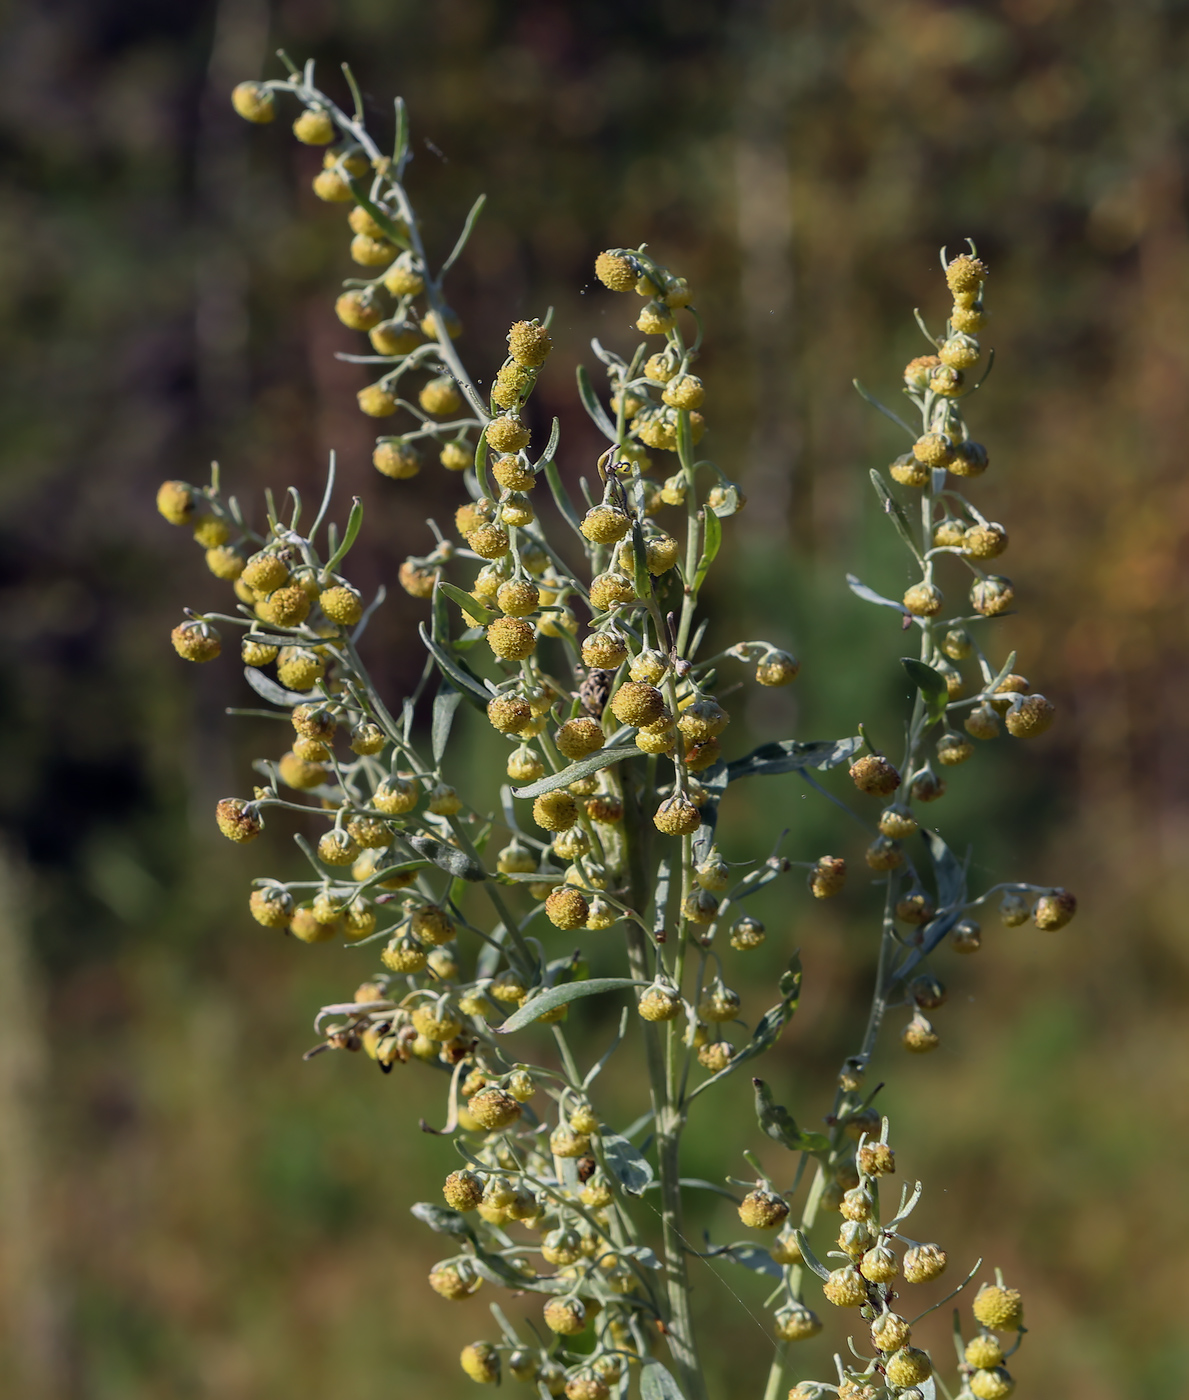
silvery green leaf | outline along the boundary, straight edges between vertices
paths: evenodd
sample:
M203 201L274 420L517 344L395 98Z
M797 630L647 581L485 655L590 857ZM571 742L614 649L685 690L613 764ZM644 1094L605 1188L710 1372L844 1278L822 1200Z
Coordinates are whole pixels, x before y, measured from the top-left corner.
M479 619L482 623L487 624L499 618L503 614L487 607L473 598L461 589L440 578L435 586L469 615Z
M415 833L403 833L403 840L420 855L457 878L473 882L482 882L487 876L481 865L462 851L434 838Z
M653 1169L641 1152L626 1138L611 1132L602 1132L600 1139L606 1164L629 1195L640 1195L653 1179Z
M911 616L904 604L883 597L865 585L855 576L848 573L845 578L851 591L864 600L870 602L896 610L904 616Z
M244 675L250 687L262 698L275 705L289 708L310 701L312 693L299 693L283 688L259 669L249 666L244 668Z
M949 909L956 905L964 905L966 901L966 871L963 863L959 861L939 834L924 827L922 833L931 854L937 887L939 909Z
M805 1263L816 1275L824 1281L829 1277L831 1271L821 1263L813 1252L803 1231L797 1229L794 1233L799 1248Z
M441 671L470 702L485 711L491 695L477 678L467 669L442 645L431 637L425 626L423 622L419 626L419 632L423 642Z
M822 1134L802 1131L787 1109L774 1103L771 1091L765 1082L759 1079L752 1080L755 1093L755 1106L760 1127L771 1138L792 1150L818 1154L829 1151L829 1138Z
M578 998L634 986L649 985L642 981L626 978L597 978L571 982L547 989L534 995L496 1029L502 1034L518 1030L532 1023L545 1013Z
M783 1267L773 1259L767 1248L745 1241L714 1249L712 1253L714 1258L736 1263L753 1271L771 1276L778 1279L783 1277Z
M770 743L760 746L751 753L727 765L727 783L752 775L776 775L810 768L829 769L849 760L862 744L860 735L834 741L816 741L804 743L790 740Z
M454 687L447 678L443 678L434 701L431 734L431 743L435 764L440 764L445 753L451 731L454 715L462 698L461 692Z
M634 745L602 749L593 755L572 764L560 772L546 777L524 787L513 789L513 795L519 799L532 799L586 777L628 757L640 757L641 751Z
M607 415L596 395L585 367L579 364L576 371L579 394L584 407L591 419L612 444L618 443L618 434L616 428Z
M684 1394L671 1374L661 1363L652 1359L647 1359L644 1364L640 1380L640 1400L685 1400Z
M918 561L923 563L918 547L912 535L908 520L903 507L893 494L879 471L873 468L870 472L870 477L883 506L885 513L889 515L899 535Z
M460 1212L425 1202L418 1202L410 1208L412 1214L436 1232L452 1235L469 1237L473 1234L468 1223Z

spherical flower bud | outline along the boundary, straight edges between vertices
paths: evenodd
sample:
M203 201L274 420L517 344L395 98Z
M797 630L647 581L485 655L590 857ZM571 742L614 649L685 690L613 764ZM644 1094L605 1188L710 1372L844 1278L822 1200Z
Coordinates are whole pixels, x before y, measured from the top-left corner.
M943 605L943 595L937 587L929 583L921 582L908 588L903 596L903 603L908 612L915 616L932 617L940 613Z
M668 670L668 659L659 652L646 648L633 658L629 666L629 676L632 681L656 685Z
M579 818L579 806L573 795L563 789L555 789L536 798L533 807L533 817L536 824L546 830L558 832L566 830L575 825Z
M443 1186L443 1194L448 1205L455 1210L466 1212L476 1209L483 1197L484 1185L482 1177L467 1168L450 1173Z
M486 639L494 655L502 659L513 660L522 660L534 652L536 645L535 631L531 624L521 619L502 617L490 623L486 630Z
M998 1285L982 1285L971 1307L975 1318L984 1326L995 1331L1015 1331L1022 1325L1023 1316L1021 1295L1018 1290Z
M973 737L984 740L996 738L1000 732L1000 721L994 708L985 702L973 708L964 720L964 729Z
M371 805L387 815L403 815L413 810L417 805L420 789L408 779L398 775L383 780L377 787L373 795Z
M905 385L910 389L921 391L928 387L930 377L934 371L941 363L940 358L936 355L917 356L906 365L903 374Z
M928 485L930 480L930 467L920 460L911 452L898 457L890 464L889 472L895 482L904 486L922 488Z
M420 469L420 454L413 445L397 440L383 440L378 442L372 456L373 465L382 474L392 479L408 479L417 475ZM406 587L406 591L411 591L405 582L402 568L402 584ZM415 593L413 596L429 596Z
M904 1048L911 1053L924 1054L936 1049L940 1043L940 1039L929 1021L918 1010L903 1031L901 1038Z
M1017 699L1008 710L1004 722L1009 734L1017 738L1033 737L1045 732L1052 724L1055 714L1055 706L1042 695L1038 693Z
M297 140L304 144L315 146L326 146L334 141L336 133L334 122L327 111L319 107L309 107L299 115L293 124L292 131Z
M860 1271L868 1281L876 1283L888 1283L896 1277L899 1271L899 1266L895 1255L886 1245L878 1244L864 1253L859 1265Z
M1005 1400L1015 1388L1015 1383L1009 1372L1001 1365L993 1368L977 1370L968 1382L970 1390L978 1400Z
M860 1171L866 1176L873 1177L895 1173L895 1154L893 1149L884 1142L868 1142L861 1147L857 1155L857 1164Z
M622 800L613 793L596 793L586 800L585 807L588 816L595 822L607 825L613 825L623 820L624 808Z
M454 380L448 376L441 376L431 380L423 386L419 393L418 400L421 407L426 413L436 417L446 417L456 412L461 407L462 399Z
M325 168L317 173L312 183L312 188L316 197L325 202L336 203L349 203L355 198L350 185L335 169Z
M621 254L604 251L599 254L595 262L595 272L597 277L608 289L618 292L630 291L636 284L637 274L631 261Z
M507 339L511 358L520 366L535 368L544 363L552 348L552 341L548 330L536 323L522 320L513 324L508 333Z
M976 953L981 947L981 928L978 922L972 919L962 919L954 927L950 936L950 942L954 951L966 955Z
M1006 549L1008 542L1008 535L1002 526L994 523L972 525L966 530L963 537L963 544L966 552L978 559L985 559L996 557Z
M635 596L634 588L630 579L618 572L609 572L595 576L592 580L589 593L591 605L597 612L608 611L632 600Z
M765 926L762 922L748 915L739 919L732 928L730 936L731 946L738 950L752 950L762 945L766 936Z
M268 124L274 120L276 113L273 93L256 82L242 82L233 89L231 100L235 112L246 120L258 124Z
M981 443L966 441L955 446L952 458L948 465L949 471L955 476L967 478L977 477L984 472L989 464L989 456L986 449Z
M1041 896L1037 901L1033 913L1033 922L1037 928L1048 931L1056 930L1063 927L1071 921L1077 911L1077 901L1075 896L1066 890L1061 889Z
M637 319L636 327L642 334L655 335L665 334L675 326L675 320L671 310L663 301L651 300L641 311Z
M193 488L183 481L166 481L159 488L156 498L158 512L171 524L182 525L190 522L197 508L198 499Z
M500 1376L500 1359L498 1351L492 1344L485 1342L475 1342L464 1347L460 1355L460 1364L465 1373L473 1380L480 1383L498 1383Z
M945 766L956 766L967 761L974 753L974 745L962 735L955 732L944 733L938 740L936 747L938 760Z
M945 467L951 462L953 455L953 444L948 435L938 432L927 432L914 443L912 451L916 460L929 468Z
M467 1103L468 1111L484 1130L495 1131L508 1127L520 1117L522 1111L520 1103L503 1089L488 1086L472 1096Z
M501 525L491 522L484 522L471 531L466 537L467 546L483 558L492 560L501 558L509 552L509 537L506 529Z
M274 590L263 603L259 604L257 610L264 620L277 626L288 628L296 627L305 621L309 614L311 605L309 596L300 584L291 584Z
M498 453L516 453L528 446L530 439L529 430L515 414L503 414L492 419L488 424L486 430L486 439L492 450Z
M965 1349L965 1362L976 1369L988 1369L998 1367L1003 1358L1002 1348L997 1338L992 1335L983 1333L970 1340Z
M261 925L271 928L285 928L289 922L294 908L292 898L285 889L275 886L267 886L253 890L249 900L249 909L252 916Z
M221 516L211 513L207 513L200 516L192 522L192 533L195 543L209 552L225 543L230 536L230 529L226 520Z
M623 539L630 529L630 520L626 513L618 507L602 503L591 508L583 518L580 527L582 534L594 543L603 544L611 544Z
M809 873L808 886L815 898L829 898L839 893L844 886L846 878L846 863L843 857L824 856L819 858Z
M698 1003L698 1015L707 1022L721 1023L737 1019L742 1001L737 993L717 979L702 993Z
M690 743L702 743L720 735L729 723L729 716L713 697L702 696L693 700L683 708L677 721L677 726Z
M885 1353L897 1351L909 1344L912 1329L906 1319L892 1312L886 1312L876 1317L871 1326L871 1340L878 1350Z
M671 835L690 835L701 826L701 818L698 810L686 797L676 795L662 801L654 815L653 822L657 829L663 833Z
M576 861L590 852L590 839L584 829L577 825L555 836L552 843L553 851L562 859L568 861ZM567 880L567 883L584 883L580 880Z
M530 783L545 775L545 765L537 752L523 743L510 755L506 767L507 776L520 783Z
M623 724L642 728L657 722L663 717L665 710L664 697L659 689L645 682L628 681L619 687L611 701L611 710L615 717Z
M965 547L966 528L960 520L949 518L940 522L934 527L932 541L935 548L956 548L960 549Z
M777 1312L774 1319L774 1331L781 1340L793 1342L807 1339L816 1335L822 1330L821 1319L810 1309L800 1304L792 1304L784 1307Z
M336 829L324 833L318 844L318 857L327 864L339 866L352 864L359 853L359 847L347 830Z
M985 616L999 615L1009 608L1014 600L1014 589L1010 580L1000 576L991 575L983 579L976 580L970 591L971 602L976 611Z
M946 267L945 273L948 286L954 295L977 293L988 274L987 266L979 259L967 254L961 254L950 261Z
M410 322L393 320L384 320L373 327L369 333L369 339L373 348L377 354L395 357L403 357L423 343L423 338L418 328ZM357 208L356 212L362 212Z
M796 679L800 669L800 662L787 652L774 649L766 654L757 665L755 677L759 684L769 687L777 687L789 684Z
M553 1298L544 1306L544 1321L552 1332L562 1335L575 1335L582 1332L586 1325L586 1307L579 1298Z
M282 782L288 786L297 790L308 790L319 786L329 778L329 771L319 763L302 760L295 753L287 752L278 762L278 774Z
M385 417L393 415L398 407L396 399L381 382L366 387L357 393L357 403L362 413L373 417Z
M566 1383L564 1392L568 1400L606 1400L610 1393L610 1389L606 1381L600 1374L586 1374L570 1378Z
M219 632L210 624L203 621L191 620L178 625L171 631L171 640L177 654L184 659L200 663L211 661L217 658L221 651L221 640Z
M349 328L361 331L369 331L379 324L383 317L383 310L369 293L356 290L345 292L338 297L335 304L335 310L339 320Z
M903 864L904 858L903 850L898 843L881 834L868 846L864 854L865 860L870 869L879 872L887 872L898 868Z
M939 358L941 362L959 371L971 368L978 362L981 352L978 341L968 334L959 333L948 338L939 349Z
M1029 915L1029 906L1026 900L1019 894L1009 892L1004 895L999 906L1000 917L1004 925L1008 927L1017 927L1027 922Z
M411 252L406 251L399 256L383 278L383 286L396 298L419 295L424 290L424 277ZM432 332L425 333L423 322L422 329L428 339L436 339L436 334Z
M686 374L669 379L662 393L662 399L665 404L680 410L690 410L699 408L704 400L704 388L701 380L697 376Z
M583 1156L589 1151L590 1143L589 1136L576 1132L569 1124L561 1124L551 1133L549 1141L550 1149L555 1157L571 1159Z
M581 653L584 665L597 669L616 670L627 658L628 653L624 638L616 631L600 631L589 636L583 641Z
M888 806L880 815L878 825L881 833L895 840L904 840L919 831L919 824L909 807L898 803Z
M945 1271L948 1261L945 1252L935 1244L922 1244L911 1248L906 1252L903 1262L903 1274L907 1282L914 1283L928 1282L938 1277Z
M805 1261L796 1238L796 1232L791 1223L786 1223L768 1249L773 1261L783 1266L802 1263Z
M953 307L949 318L951 327L958 332L971 335L982 329L986 321L986 315L981 301L976 298L968 305L964 304L972 294L965 292L962 296L962 303L956 303Z
M638 1003L638 1013L644 1019L651 1022L671 1021L680 1015L682 1007L680 996L671 988L662 984L654 984L645 990Z
M427 954L422 944L412 934L405 934L391 941L381 955L381 962L389 970L395 973L405 975L418 972L427 966Z
M823 1284L823 1291L828 1301L839 1307L861 1307L867 1302L867 1291L865 1282L852 1264L832 1271Z
M889 760L877 753L860 756L850 767L849 774L856 787L862 792L876 796L886 796L900 787L901 779L899 772Z
M849 1220L844 1221L838 1236L838 1248L856 1259L868 1251L877 1238L867 1220Z
M589 912L588 902L581 892L569 886L562 886L553 890L545 900L545 913L554 926L564 930L576 929L585 925Z
M363 612L362 598L356 589L344 585L338 585L322 591L319 596L319 603L323 612L329 620L343 626L352 626L360 620Z
M566 721L560 726L554 736L556 745L563 755L573 760L579 760L596 752L604 746L606 736L598 721L589 717L580 717Z
M533 713L527 701L520 695L505 693L494 697L488 702L487 712L490 723L499 733L510 734L517 733L533 720Z
M789 1207L784 1198L762 1187L758 1186L745 1196L738 1208L739 1217L743 1224L749 1228L766 1230L775 1229L782 1225L789 1215Z
M904 1388L922 1383L932 1374L932 1365L926 1353L922 1350L909 1346L900 1349L890 1356L884 1365L888 1383L897 1388Z

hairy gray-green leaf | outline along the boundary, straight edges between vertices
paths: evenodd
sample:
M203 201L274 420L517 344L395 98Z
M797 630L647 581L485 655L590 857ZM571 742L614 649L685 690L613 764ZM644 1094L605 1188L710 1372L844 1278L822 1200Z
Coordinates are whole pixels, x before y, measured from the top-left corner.
M965 866L957 858L939 834L924 827L922 833L931 855L936 880L939 909L965 904L967 891Z
M585 367L580 364L576 370L578 389L583 406L592 420L608 440L614 444L618 442L618 434L616 428L607 415L596 395Z
M817 1259L803 1231L798 1229L794 1233L799 1248L806 1265L823 1281L829 1278L830 1270Z
M434 838L416 833L403 833L403 840L419 854L455 877L472 882L480 882L486 879L485 871L479 863L462 851Z
M476 618L484 624L489 624L503 615L499 612L491 609L476 600L468 593L444 580L439 579L436 586L471 617Z
M707 1257L722 1259L738 1264L755 1272L761 1273L780 1279L784 1273L783 1267L774 1260L768 1250L751 1242L744 1241L714 1249Z
M463 1215L457 1211L425 1202L418 1202L410 1208L412 1214L436 1232L458 1236L471 1237L473 1233L470 1226Z
M926 703L927 711L931 720L939 719L945 712L948 701L948 689L945 679L935 668L916 658L905 657L900 659L909 678L921 693Z
M645 982L627 978L597 978L571 982L547 989L534 995L496 1029L502 1034L518 1030L534 1022L543 1014L578 998L634 986L649 985Z
M249 666L244 668L244 675L250 687L262 698L275 705L287 708L309 701L310 694L291 691L282 687L261 671Z
M634 745L602 749L591 756L574 763L560 772L546 777L524 787L513 789L513 795L519 799L532 799L586 777L629 757L639 757L641 751Z
M455 688L447 678L443 678L434 700L431 737L432 750L435 764L440 765L447 746L455 712L463 697L460 691Z
M912 535L908 520L902 505L894 496L880 472L871 468L870 477L886 513L891 519L898 533L919 563L924 564L917 545Z
M912 616L903 604L884 597L865 585L855 576L848 573L846 579L849 588L857 596L869 602L896 610L904 616Z
M612 1132L603 1132L599 1136L606 1164L629 1195L640 1195L654 1178L653 1169L641 1152L626 1138Z
M640 1400L685 1400L683 1393L670 1372L659 1361L649 1358L644 1361L640 1382Z
M751 753L727 765L727 782L732 782L744 777L758 775L775 775L812 768L826 770L847 762L862 745L862 737L856 736L833 741L816 741L804 743L790 740L770 743L760 746Z

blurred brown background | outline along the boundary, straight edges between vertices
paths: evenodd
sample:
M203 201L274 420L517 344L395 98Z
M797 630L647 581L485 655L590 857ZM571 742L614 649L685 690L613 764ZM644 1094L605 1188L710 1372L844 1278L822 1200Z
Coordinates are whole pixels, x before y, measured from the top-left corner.
M249 922L244 897L252 873L293 868L285 831L241 853L213 834L213 800L248 787L248 757L273 745L277 730L221 715L247 695L234 663L186 668L167 644L180 607L222 604L223 588L152 509L154 487L166 475L203 481L213 455L244 501L291 480L313 491L331 445L369 514L351 577L372 588L452 510L459 484L438 471L396 484L374 474L331 299L348 266L342 217L307 194L314 154L234 119L226 97L235 80L280 72L273 49L318 58L333 93L340 59L353 63L383 132L397 91L410 101L417 148L411 184L439 256L480 189L491 202L451 287L476 373L494 372L508 321L555 305L558 350L537 399L564 418L567 471L591 469L569 367L593 334L627 343L627 305L590 284L597 249L645 240L700 291L713 452L749 493L713 594L719 641L769 634L803 656L797 691L739 705L732 752L759 737L898 731L900 634L844 590L846 568L893 592L904 567L869 497L865 471L901 449L894 430L854 396L853 375L894 403L901 362L922 348L910 312L945 315L936 248L973 236L990 265L996 371L970 414L994 461L973 497L1008 528L1021 612L1001 629L1035 683L1061 704L1061 724L1029 748L1001 741L956 775L936 816L958 847L975 840L977 879L1061 880L1080 894L1080 918L1059 935L989 928L981 956L938 967L953 989L940 1051L923 1064L884 1050L903 1169L929 1186L920 1229L961 1261L985 1253L1025 1289L1031 1337L1015 1368L1021 1392L1109 1400L1172 1393L1189 1360L1180 1281L1187 1229L1189 935L1180 875L1186 859L1186 326L1185 156L1189 15L1180 0L1015 0L964 4L925 0L652 0L648 3L364 0L9 0L0 23L1 582L6 633L0 798L8 840L0 892L0 1367L30 1400L260 1399L468 1392L453 1360L462 1342L490 1331L484 1292L460 1308L436 1300L422 1280L439 1244L406 1214L453 1163L446 1146L415 1131L418 1116L437 1117L438 1080L409 1069L386 1080L345 1054L301 1064L313 1010L359 980L361 955L285 944ZM768 903L769 945L733 974L754 1013L792 942L806 950L805 1008L766 1072L804 1122L822 1114L865 1003L871 927L862 889L822 911L793 886ZM717 1393L759 1393L765 1344L734 1297L707 1272L698 1281ZM827 810L778 783L764 790L799 859L858 845ZM416 606L398 592L368 638L376 673L393 695L417 672ZM723 821L728 854L739 859L770 838L742 793ZM732 1090L715 1111L754 1146L749 1094ZM695 1131L696 1174L744 1171ZM845 1329L833 1318L811 1366L822 1377ZM727 1282L750 1301L759 1284L738 1269Z

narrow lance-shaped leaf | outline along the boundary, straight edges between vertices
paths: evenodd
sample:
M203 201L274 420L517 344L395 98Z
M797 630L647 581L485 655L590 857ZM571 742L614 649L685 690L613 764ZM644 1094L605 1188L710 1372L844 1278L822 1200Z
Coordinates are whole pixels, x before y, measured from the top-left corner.
M363 510L360 498L354 497L352 507L342 542L335 551L324 567L324 573L328 574L332 572L345 557L353 545L358 535L362 524Z
M776 775L811 768L824 770L832 768L850 760L864 742L859 735L834 741L801 742L789 740L762 745L747 755L727 765L727 782L732 782L744 777L763 775Z
M544 990L533 996L496 1029L502 1034L519 1030L535 1021L544 1014L578 998L609 991L648 984L631 978L598 978L572 982Z
M883 506L885 512L889 517L901 538L920 564L924 563L919 549L912 535L908 519L901 503L895 498L882 475L877 469L871 469L870 477Z
M800 1230L795 1230L794 1235L805 1263L818 1277L824 1281L830 1277L830 1271L817 1257L810 1246L804 1232Z
M430 636L423 622L419 626L419 632L423 642L441 671L464 695L473 704L485 711L491 695L475 676L466 669L441 645Z
M905 606L901 603L884 597L865 585L855 575L847 573L846 578L848 586L853 593L864 600L872 603L890 608L899 612L904 616L911 616Z
M936 669L919 659L905 657L900 660L911 681L920 691L925 701L930 720L937 720L944 715L948 701L948 689L945 679Z
M500 617L502 614L487 607L465 591L443 580L439 579L435 587L457 604L469 618L473 618L484 624L488 624Z
M606 413L596 395L585 367L579 364L576 371L578 389L583 406L592 420L608 440L614 444L618 442L618 435L615 427Z
M435 764L440 765L448 743L455 713L462 698L461 692L451 684L448 679L443 678L434 701L431 736L432 750Z
M964 905L966 901L966 870L938 833L923 828L922 834L929 849L933 864L937 887L939 909L947 909L957 905Z
M416 852L453 876L472 882L482 882L486 877L482 866L471 857L454 847L431 837L415 833L405 833L402 839Z
M437 1233L468 1237L473 1237L473 1231L463 1215L457 1211L425 1202L418 1202L410 1208L412 1214Z
M309 695L292 691L282 687L261 671L253 667L245 667L244 675L250 687L262 698L277 706L289 708L309 700Z
M591 756L576 762L563 770L524 787L513 789L513 795L519 799L532 799L586 777L626 758L639 756L640 750L633 745L604 749Z
M640 1392L641 1400L685 1400L684 1394L671 1374L660 1362L650 1358L644 1362L640 1380Z
M703 511L704 517L703 539L701 555L698 562L692 586L692 592L696 596L720 548L722 536L722 529L717 512L713 510Z

